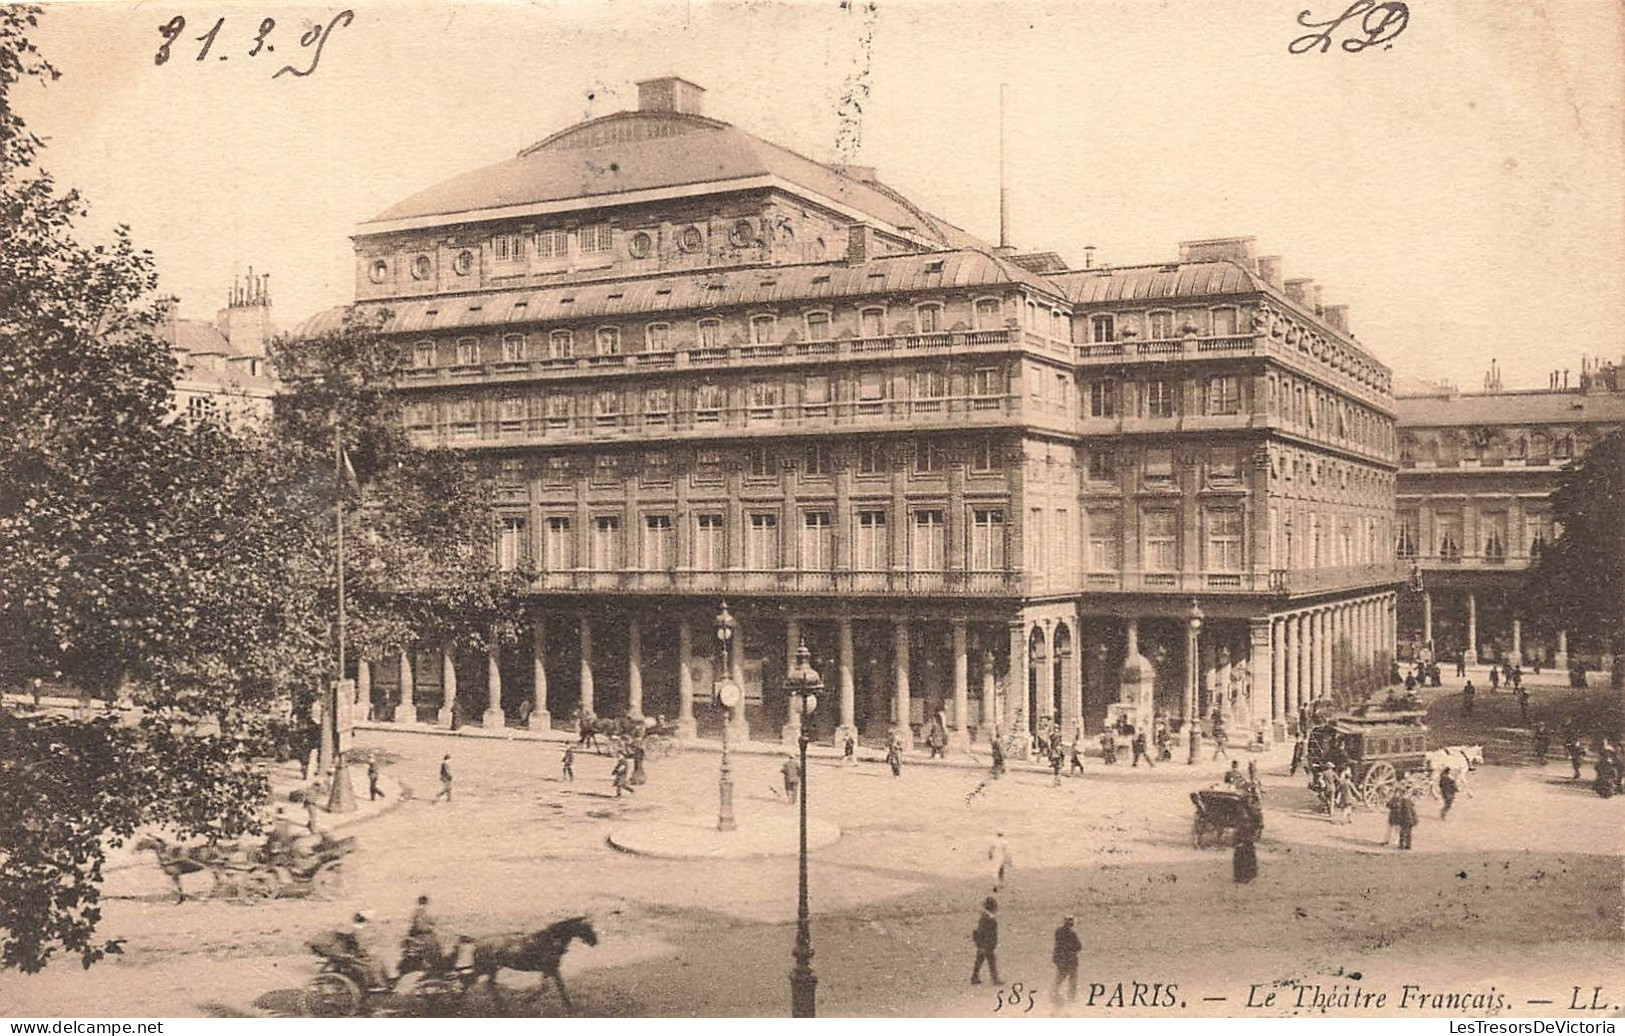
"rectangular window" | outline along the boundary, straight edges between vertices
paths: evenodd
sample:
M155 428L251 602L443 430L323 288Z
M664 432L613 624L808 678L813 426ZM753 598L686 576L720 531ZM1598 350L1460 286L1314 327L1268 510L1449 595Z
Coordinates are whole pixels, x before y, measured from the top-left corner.
M596 334L597 352L598 356L616 356L621 354L621 344L620 329L616 327L602 327L597 330Z
M613 571L622 568L621 522L619 516L609 515L600 515L593 519L592 558L592 569L598 571Z
M1096 418L1110 418L1116 416L1116 384L1113 379L1091 382L1090 391L1089 416Z
M701 349L712 349L720 347L720 321L712 319L698 321L698 344Z
M809 511L804 513L801 546L801 569L811 571L828 571L833 567L832 530L830 513L826 511Z
M1090 509L1088 513L1089 528L1088 551L1088 564L1091 572L1116 572L1120 566L1119 542L1120 537L1118 512L1114 509Z
M644 398L644 414L651 416L663 416L669 414L671 407L670 389L663 387L645 389Z
M696 419L700 421L717 421L719 412L724 408L725 396L722 386L714 384L702 384L696 389L695 403Z
M614 418L620 414L622 401L620 392L616 390L602 390L595 395L594 406L595 415L601 418Z
M596 224L580 227L577 233L579 248L582 254L596 254L609 252L613 247L613 232L609 224Z
M1480 540L1480 548L1485 559L1489 561L1504 561L1507 555L1507 538L1508 516L1505 511L1484 512L1479 520Z
M701 571L719 571L725 568L725 530L724 519L721 514L699 514L694 518L693 567Z
M573 354L573 332L569 330L555 330L549 334L549 358L560 359L570 358Z
M457 339L456 348L457 364L463 366L479 364L479 344L477 339L472 337L465 337Z
M1161 573L1178 571L1177 542L1177 513L1169 510L1153 510L1142 513L1142 530L1145 571Z
M510 572L525 566L528 561L528 547L527 522L524 517L514 516L506 516L501 519L498 531L498 566L501 571Z
M1207 570L1217 572L1238 572L1242 570L1242 516L1239 510L1227 509L1208 511L1206 516L1207 528Z
M876 402L884 400L887 396L888 380L885 372L875 371L865 371L859 374L858 385L858 399L863 402Z
M1097 343L1111 342L1115 340L1115 324L1114 317L1109 314L1094 315L1091 320L1092 340Z
M932 443L924 440L917 442L915 450L915 465L914 469L916 474L937 474L945 469L945 459L940 449Z
M1001 302L997 299L984 299L976 300L974 313L976 328L983 330L998 328L1002 326L1001 313Z
M502 362L524 362L528 357L525 336L517 334L505 335L502 341Z
M492 236L492 253L495 261L501 263L518 262L524 258L524 238L518 234L497 234Z
M973 510L970 547L970 561L972 569L978 571L1001 571L1005 569L1005 526L1003 510L994 508L978 508Z
M539 259L564 259L568 257L568 231L564 228L550 228L537 231L534 236L536 255Z
M827 414L830 394L829 389L829 379L827 375L807 375L804 382L802 399L804 412L810 416Z
M643 568L652 571L668 571L673 565L673 528L671 515L646 515L644 521L643 556Z
M436 365L436 352L435 345L431 342L419 342L414 345L412 356L412 366L419 368L430 368Z
M1144 469L1144 477L1147 482L1158 483L1171 483L1173 479L1172 451L1168 448L1153 448L1145 450Z
M500 400L498 408L499 425L503 432L518 432L524 429L526 417L526 403L524 398L520 396L507 396Z
M1153 340L1165 340L1174 338L1174 314L1166 311L1150 313L1149 318L1149 338Z
M1459 514L1436 514L1434 522L1435 526L1435 552L1443 560L1460 560L1462 553L1462 518Z
M911 543L911 567L912 571L929 572L942 571L946 566L943 513L940 509L915 511Z
M1212 484L1233 485L1239 483L1239 448L1232 446L1210 448L1209 454L1209 479Z
M771 447L759 445L746 448L747 466L747 477L754 479L777 478L778 472L777 455Z
M1045 530L1044 519L1044 510L1040 508L1030 508L1027 522L1024 528L1025 564L1029 572L1035 575L1039 575L1048 568L1048 558L1045 550L1044 537Z
M857 467L859 475L879 475L886 473L886 461L884 447L881 443L873 442L866 442L858 444L858 460Z
M972 385L972 394L981 397L1001 396L1005 393L1004 374L1003 370L999 368L978 368L973 372Z
M1218 337L1226 337L1235 335L1237 326L1237 311L1233 308L1225 307L1212 310L1212 335Z
M828 313L818 312L807 314L806 319L807 336L809 341L826 341L830 339L830 317Z
M746 546L746 567L755 570L777 569L779 565L779 551L778 516L772 512L751 514L748 519Z
M854 567L861 571L876 571L889 569L890 557L886 515L885 510L863 510L858 512L856 534L854 538Z
M826 477L832 472L828 448L822 444L812 444L804 447L803 460L803 477Z
M920 333L936 333L942 329L942 306L934 304L926 304L918 307L916 311L918 319L918 329Z
M1089 480L1103 482L1114 482L1118 479L1115 451L1109 448L1091 449L1088 453L1088 462L1087 471Z
M670 328L668 323L652 323L645 326L645 344L647 352L665 352L670 351Z
M995 440L983 439L976 442L973 447L971 458L971 469L973 473L984 474L993 472L997 469L998 457L998 449Z
M762 412L752 416L771 416L778 408L780 401L780 387L777 382L767 381L751 382L749 389L749 404L752 410Z
M574 544L571 518L566 517L551 517L547 519L545 537L545 561L548 571L567 571L575 568L574 555Z
M1168 380L1157 379L1146 382L1145 391L1146 417L1163 419L1175 416L1174 391L1174 384Z
M1208 414L1213 415L1233 415L1239 413L1240 403L1239 380L1233 375L1210 377L1208 384Z
M949 393L949 378L946 370L932 369L916 371L914 378L914 399L919 400L935 401L947 397Z
M875 338L884 336L884 310L879 308L870 308L862 311L860 315L860 332L862 337L869 338Z
M774 343L777 339L776 328L776 318L771 315L759 315L751 317L750 321L751 341L758 344Z

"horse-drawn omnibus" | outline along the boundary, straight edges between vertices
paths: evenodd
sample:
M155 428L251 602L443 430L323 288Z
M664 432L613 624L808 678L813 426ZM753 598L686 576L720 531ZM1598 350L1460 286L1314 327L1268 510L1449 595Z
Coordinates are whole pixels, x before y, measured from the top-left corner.
M1308 738L1307 758L1312 782L1325 765L1337 770L1348 764L1365 805L1373 809L1384 805L1409 774L1426 772L1429 747L1429 730L1425 723L1426 711L1369 709L1358 713L1346 713L1329 717L1311 728Z

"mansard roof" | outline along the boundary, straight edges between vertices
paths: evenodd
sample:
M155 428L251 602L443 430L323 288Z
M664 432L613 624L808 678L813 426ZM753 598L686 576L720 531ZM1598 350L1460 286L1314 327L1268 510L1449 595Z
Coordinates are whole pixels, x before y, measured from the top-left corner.
M1070 300L1080 305L1143 300L1148 301L1260 292L1267 291L1267 284L1257 275L1232 260L1207 261L1111 267L1053 273L1046 276L1065 291Z
M548 137L508 160L456 176L402 200L359 228L361 232L386 231L407 221L422 225L504 218L528 207L582 200L602 199L679 188L743 189L745 185L767 186L777 182L804 191L929 242L948 247L978 247L984 244L969 234L925 212L883 183L852 177L723 122L699 115L665 111L626 111L581 123Z
M1432 428L1474 426L1508 426L1546 424L1571 425L1603 423L1625 423L1625 392L1581 392L1577 390L1538 390L1466 394L1398 397L1394 402L1400 428Z

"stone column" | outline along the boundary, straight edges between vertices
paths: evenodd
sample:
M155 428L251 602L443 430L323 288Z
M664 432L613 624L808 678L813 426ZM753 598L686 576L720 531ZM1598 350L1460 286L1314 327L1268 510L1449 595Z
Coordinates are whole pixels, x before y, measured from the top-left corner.
M1558 629L1557 634L1557 645L1552 664L1554 669L1564 673L1568 671L1569 664L1567 634L1565 629Z
M786 718L781 730L781 741L788 747L793 747L798 745L801 732L802 718L793 698L786 689L785 700ZM786 675L795 664L796 654L801 642L801 633L799 621L792 617L787 617L785 623L786 634L785 643L786 656L784 669Z
M969 677L967 621L957 617L951 621L951 631L953 666L953 720L949 732L949 748L955 751L968 751L970 745L968 707L968 681Z
M357 658L357 674L355 684L355 695L357 704L366 703L366 717L369 721L373 719L372 692L372 680L371 663L365 658Z
M579 678L579 709L582 717L595 716L594 687L594 679L592 665L592 642L591 619L583 613L579 619L580 655Z
M983 649L982 654L981 678L982 698L982 720L979 735L985 735L989 743L996 738L998 722L996 682L993 651Z
M1288 622L1286 618L1276 617L1271 624L1272 635L1271 652L1272 668L1269 719L1271 740L1282 740L1285 736L1285 717L1289 709L1287 642Z
M551 729L551 716L548 704L547 672L545 667L546 651L545 619L540 613L533 615L532 632L533 710L530 717L530 729L546 731Z
M855 720L855 685L853 627L851 617L843 615L838 619L839 659L839 726L836 732L837 746L843 746L848 736L856 741L857 731Z
M893 640L894 644L893 658L894 668L894 701L896 709L896 719L891 729L905 749L912 747L912 730L910 724L909 626L906 620L899 619L894 622Z
M1252 713L1254 725L1258 725L1257 709L1261 704L1267 706L1267 715L1261 727L1264 744L1269 745L1274 739L1274 724L1279 715L1278 696L1274 676L1276 669L1272 648L1274 622L1268 616L1250 621L1250 653L1247 671L1251 679Z
M410 651L404 648L398 654L398 679L400 691L400 701L393 720L397 723L417 723L417 718L414 691L414 681Z
M1465 648L1465 661L1467 665L1476 665L1478 661L1477 644L1477 623L1476 596L1470 591L1466 596L1467 606L1467 640Z
M1044 639L1043 662L1037 667L1036 694L1037 702L1035 706L1032 721L1035 731L1041 717L1059 718L1055 713L1053 630L1046 624L1038 626Z
M1510 665L1518 666L1522 665L1521 634L1521 619L1515 616L1512 620L1512 640L1511 653L1508 661Z
M731 675L733 681L740 689L740 701L738 706L730 711L726 721L730 726L729 735L738 745L748 742L750 733L745 700L745 624L742 617L736 616L736 624L733 637L729 646Z
M1210 703L1210 710L1217 708L1227 725L1231 722L1233 709L1230 697L1233 669L1229 645L1220 645L1217 650L1214 674L1214 697Z
M697 733L693 708L694 690L692 670L692 632L689 620L684 616L678 620L678 680L679 712L677 717L678 739L689 740L695 738Z
M1295 721L1299 705L1302 699L1300 654L1301 648L1301 617L1296 614L1288 614L1283 621L1284 647L1284 669L1283 702L1284 720Z
M628 646L628 660L627 679L628 695L627 716L632 719L641 721L643 717L643 681L641 647L641 624L638 616L633 615L628 618L627 626Z
M438 717L439 724L443 726L451 726L456 707L457 681L453 650L449 645L441 649L441 670L442 704Z
M1018 620L1008 624L1009 659L1006 683L1006 699L1000 725L1002 734L1011 739L1011 755L1024 759L1029 757L1031 729L1027 715L1030 663L1026 621Z
M1071 654L1063 659L1057 651L1052 664L1060 662L1061 719L1063 735L1069 744L1075 734L1081 734L1082 714L1082 689L1080 679L1083 643L1076 619L1068 623L1071 636Z
M1312 610L1303 615L1302 642L1303 664L1303 703L1311 702L1319 696L1321 684L1320 621L1320 612Z
M502 706L502 680L500 666L500 648L493 638L487 645L487 706L482 717L482 726L487 729L503 729L505 725L505 718Z

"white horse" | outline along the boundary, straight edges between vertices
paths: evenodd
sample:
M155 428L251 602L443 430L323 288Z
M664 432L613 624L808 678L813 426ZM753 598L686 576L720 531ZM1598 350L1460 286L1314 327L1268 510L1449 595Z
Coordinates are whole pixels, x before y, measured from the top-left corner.
M1455 745L1428 752L1425 757L1433 786L1436 790L1439 777L1445 768L1449 768L1453 774L1460 792L1472 798L1472 792L1469 785L1469 775L1484 762L1482 745Z

